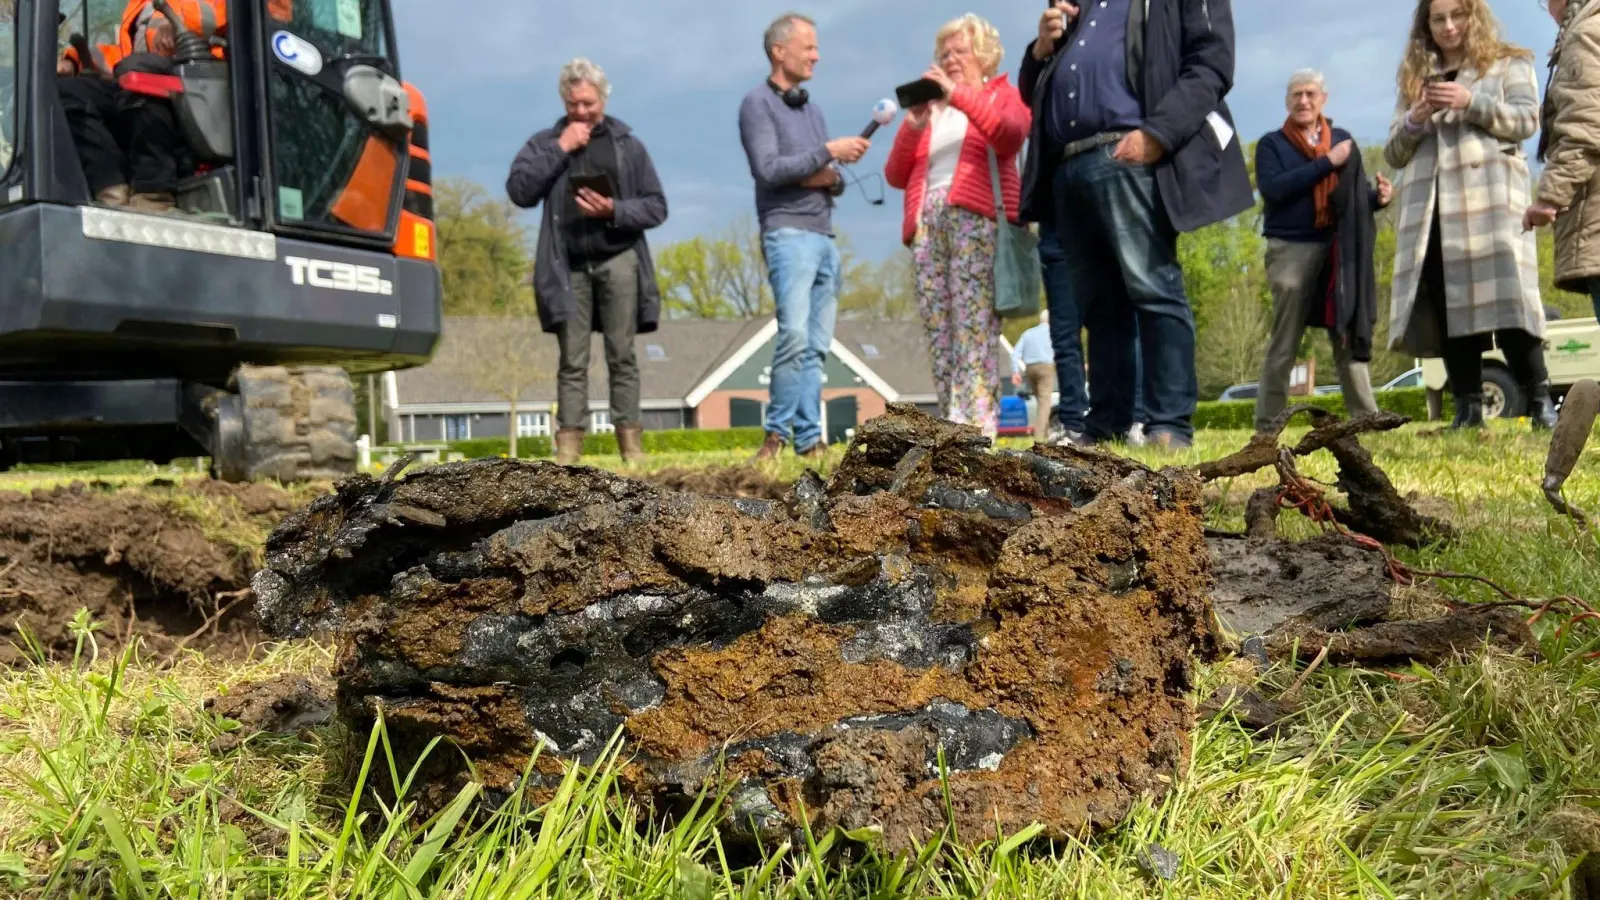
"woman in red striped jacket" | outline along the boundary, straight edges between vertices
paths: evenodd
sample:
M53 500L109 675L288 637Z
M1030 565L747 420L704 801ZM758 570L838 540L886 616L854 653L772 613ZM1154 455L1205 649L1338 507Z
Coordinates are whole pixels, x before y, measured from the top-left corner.
M997 229L991 154L997 166L1006 216L1016 222L1021 188L1016 161L1031 127L1031 112L1006 76L997 74L1004 53L997 29L971 12L944 25L936 35L935 64L923 75L944 87L944 100L908 109L886 163L885 179L891 187L904 191L903 241L913 253L915 276L914 292L929 338L935 381L943 414L951 421L976 425L991 437L997 432L999 408L998 340L1002 325L994 310L994 262Z

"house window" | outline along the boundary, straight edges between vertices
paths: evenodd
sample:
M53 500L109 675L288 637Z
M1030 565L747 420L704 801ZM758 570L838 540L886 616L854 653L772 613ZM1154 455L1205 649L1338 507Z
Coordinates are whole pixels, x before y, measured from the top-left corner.
M662 346L658 344L646 344L646 358L651 361L665 361L667 358L666 352Z
M549 436L551 433L549 412L534 412L532 413L519 413L517 417L517 433L519 437L534 437Z
M470 439L470 428L469 417L465 415L452 415L444 417L444 435L446 441L456 441Z
M604 433L610 433L614 431L609 410L596 410L591 412L590 417L590 431L597 434Z

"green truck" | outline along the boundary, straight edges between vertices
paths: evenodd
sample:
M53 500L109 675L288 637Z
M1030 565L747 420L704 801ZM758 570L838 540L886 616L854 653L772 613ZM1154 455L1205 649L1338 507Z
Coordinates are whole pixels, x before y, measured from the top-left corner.
M1600 379L1600 320L1591 317L1578 319L1559 319L1548 322L1544 348L1553 393L1558 403L1572 386L1582 379ZM1501 351L1497 348L1484 355L1483 385L1485 417L1515 417L1525 406L1522 391L1512 376ZM1442 359L1419 359L1423 384L1428 391L1429 419L1442 419L1443 400L1449 386Z

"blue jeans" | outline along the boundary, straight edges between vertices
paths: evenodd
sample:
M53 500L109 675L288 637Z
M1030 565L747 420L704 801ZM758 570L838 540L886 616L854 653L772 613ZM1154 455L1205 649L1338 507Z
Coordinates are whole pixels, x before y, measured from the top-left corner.
M1114 145L1105 145L1059 163L1053 183L1058 234L1066 262L1068 287L1079 303L1089 335L1090 410L1086 422L1086 436L1097 441L1118 438L1130 431L1140 407L1150 436L1166 433L1191 441L1198 389L1195 367L1195 326L1177 255L1177 234L1158 196L1154 167L1128 164L1112 159Z
M840 273L840 255L834 240L826 235L785 226L763 233L762 246L776 303L777 332L770 377L770 398L765 427L767 431L785 439L793 436L792 446L804 452L821 441L821 399L823 367L833 338Z
M1087 394L1081 331L1082 327L1081 309L1069 288L1065 259L1054 225L1048 221L1039 224L1040 240L1038 246L1049 317L1049 326L1058 383L1059 401L1056 412L1059 425L1067 431L1083 433L1089 404Z

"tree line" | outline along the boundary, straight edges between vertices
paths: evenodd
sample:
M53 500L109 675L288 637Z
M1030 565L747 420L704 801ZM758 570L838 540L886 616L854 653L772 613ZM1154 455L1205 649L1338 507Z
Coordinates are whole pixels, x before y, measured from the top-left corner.
M1272 301L1265 270L1265 240L1261 234L1263 207L1258 205L1233 219L1180 237L1180 253L1198 330L1197 367L1202 399L1214 398L1230 385L1257 379L1271 328ZM510 202L465 179L448 178L435 185L436 225L447 316L535 316L530 276L533 264L534 233ZM714 232L653 248L665 317L739 319L771 314L773 307L754 219L744 215ZM843 279L839 305L841 318L917 320L909 252L900 248L883 260L865 259L854 250L847 235L840 235ZM516 363L538 330L487 329L488 341L474 356L494 361L462 377L496 396L513 396L548 373L525 371ZM1396 240L1392 209L1380 212L1374 253L1380 304L1371 373L1376 386L1412 368L1414 359L1387 351L1389 296L1384 287L1392 281ZM1567 316L1589 316L1588 299L1553 287L1553 245L1549 229L1539 231L1539 266L1544 303ZM1309 329L1301 353L1315 358L1320 381L1331 382L1336 372L1325 332ZM1367 172L1396 177L1377 146L1363 149ZM1006 323L1005 332L1012 341L1035 322L1020 319ZM1253 179L1254 145L1245 148Z

